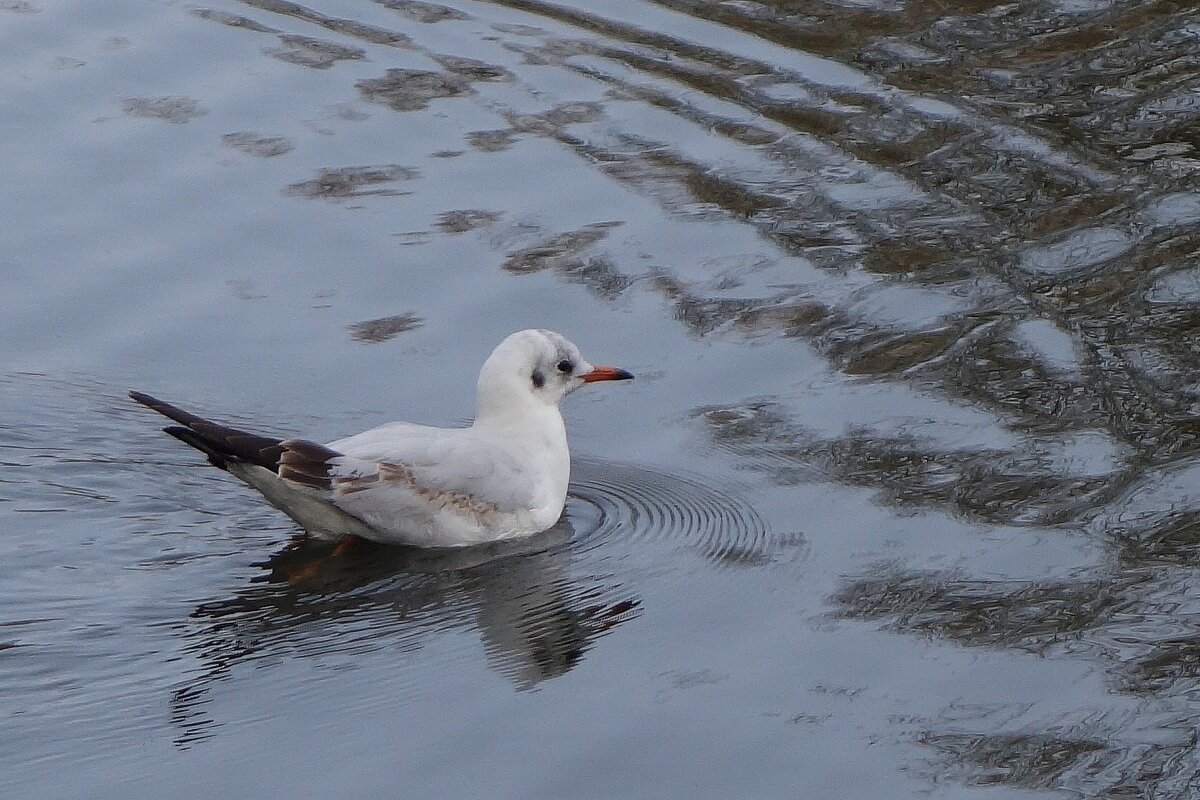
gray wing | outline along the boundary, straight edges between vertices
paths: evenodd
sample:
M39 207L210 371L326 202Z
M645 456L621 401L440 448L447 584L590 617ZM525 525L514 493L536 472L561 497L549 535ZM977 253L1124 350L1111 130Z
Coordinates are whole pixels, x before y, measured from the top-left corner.
M329 488L336 504L355 514L373 511L404 512L420 514L452 505L465 510L512 512L531 509L536 500L535 478L511 454L476 436L471 429L443 429L400 423L394 423L328 444L327 449L343 455L328 462Z

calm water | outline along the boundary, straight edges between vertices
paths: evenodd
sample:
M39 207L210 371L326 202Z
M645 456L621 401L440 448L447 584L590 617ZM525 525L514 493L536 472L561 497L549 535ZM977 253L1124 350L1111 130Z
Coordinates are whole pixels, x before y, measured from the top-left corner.
M1200 12L1173 0L892 1L530 0L216 0L0 1L0 530L0 795L18 797L908 798L1192 797L1200 784L1200 461L1200 190ZM468 417L477 366L504 334L533 325L562 330L594 361L630 368L639 380L574 394L565 408L578 466L562 524L521 546L441 555L378 547L333 559L243 487L159 431L159 421L123 397L136 387L244 427L327 440L394 418L455 425Z

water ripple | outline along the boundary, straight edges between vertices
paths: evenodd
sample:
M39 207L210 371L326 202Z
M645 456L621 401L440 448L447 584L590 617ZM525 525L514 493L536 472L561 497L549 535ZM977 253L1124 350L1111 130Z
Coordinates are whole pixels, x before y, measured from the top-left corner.
M626 548L634 548L647 544L664 544L695 550L712 562L731 564L763 564L774 560L779 542L771 542L766 524L752 506L739 497L706 484L698 479L630 465L607 462L583 461L578 463L571 491L574 502L568 507L572 520L587 532L577 534L577 549L584 553L609 545L619 536ZM591 506L590 515L582 506ZM579 517L587 519L586 527Z

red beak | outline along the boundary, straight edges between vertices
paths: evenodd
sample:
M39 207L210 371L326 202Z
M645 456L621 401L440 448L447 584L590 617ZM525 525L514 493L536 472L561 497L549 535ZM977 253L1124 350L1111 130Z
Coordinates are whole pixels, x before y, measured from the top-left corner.
M585 382L590 382L614 380L626 380L633 379L634 375L626 370L608 366L595 366L592 371L583 375L581 379Z

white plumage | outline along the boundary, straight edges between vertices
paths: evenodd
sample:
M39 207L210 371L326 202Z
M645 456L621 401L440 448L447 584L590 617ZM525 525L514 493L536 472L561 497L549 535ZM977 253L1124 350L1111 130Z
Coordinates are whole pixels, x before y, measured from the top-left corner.
M432 547L461 546L532 534L550 527L562 516L570 473L569 449L558 402L586 382L633 378L627 371L587 364L574 344L552 331L530 329L513 334L498 345L483 366L477 383L476 416L471 426L451 430L396 421L323 445L296 439L282 441L254 435L204 420L149 396L134 392L131 397L182 424L165 430L209 455L209 460L245 481L313 534L328 538L351 534L376 541Z

